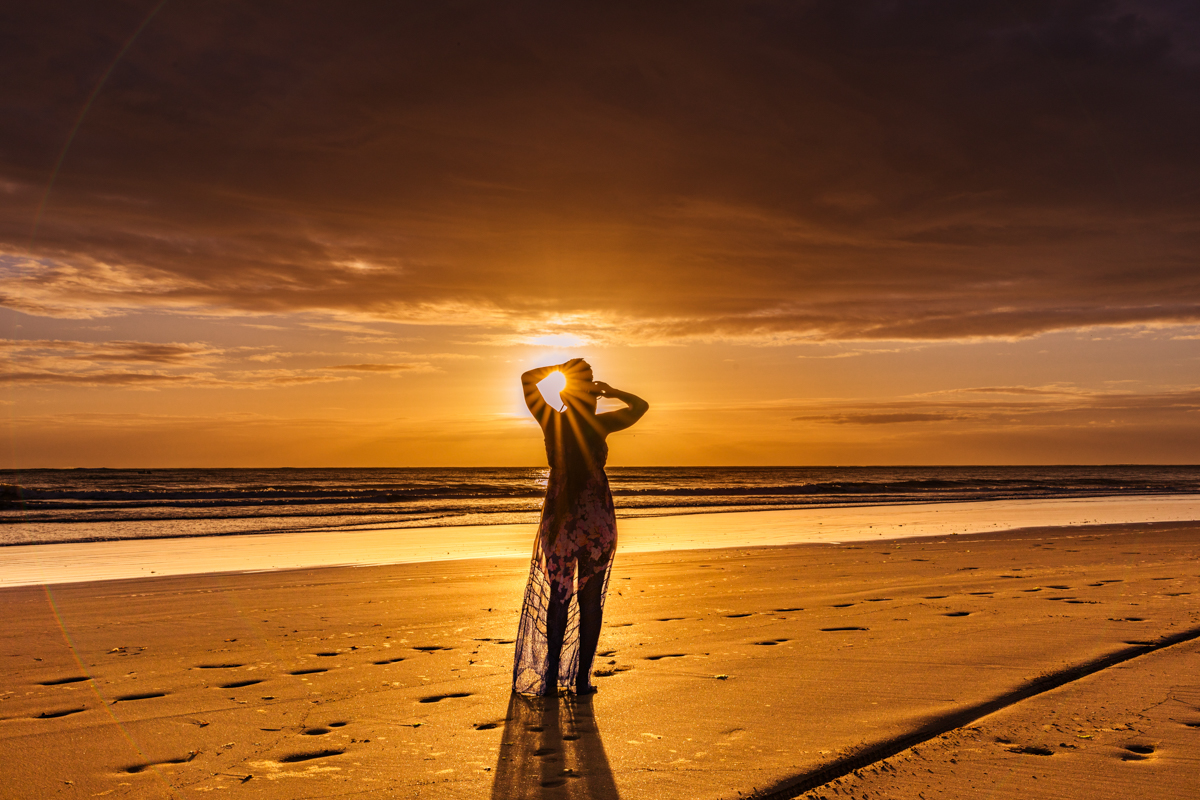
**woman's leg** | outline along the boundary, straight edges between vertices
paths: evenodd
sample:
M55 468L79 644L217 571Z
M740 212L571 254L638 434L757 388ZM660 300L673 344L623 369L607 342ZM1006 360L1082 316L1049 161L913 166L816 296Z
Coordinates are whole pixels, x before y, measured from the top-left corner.
M578 592L579 614L579 664L576 683L576 693L586 693L591 690L590 675L602 624L602 605L605 573L603 571L592 575Z
M557 693L558 679L562 649L569 615L570 589L561 589L558 581L552 581L546 623L547 628L546 695L553 695Z

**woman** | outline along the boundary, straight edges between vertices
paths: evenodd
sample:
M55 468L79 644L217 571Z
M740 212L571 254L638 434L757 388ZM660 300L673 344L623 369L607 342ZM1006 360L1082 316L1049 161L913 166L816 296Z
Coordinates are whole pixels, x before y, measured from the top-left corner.
M514 692L536 695L556 694L560 684L582 695L594 691L590 681L591 666L599 636L605 593L616 542L615 511L604 468L607 457L606 435L632 426L645 414L649 405L640 398L593 380L592 368L582 359L573 359L563 364L532 369L521 376L526 404L543 430L550 471L518 633L514 669ZM567 386L559 393L564 407L558 412L545 403L537 384L554 372L563 372ZM596 414L597 397L609 397L625 403L626 409Z

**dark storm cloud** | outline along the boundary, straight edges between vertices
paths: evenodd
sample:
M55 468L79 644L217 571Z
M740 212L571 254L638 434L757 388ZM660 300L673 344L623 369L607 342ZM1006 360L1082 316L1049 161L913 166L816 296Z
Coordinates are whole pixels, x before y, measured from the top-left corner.
M80 317L146 305L234 313L309 311L516 329L566 315L601 338L641 339L817 337L896 339L1019 336L1078 326L1187 322L1200 320L1200 21L1190 3L828 2L520 4L166 3L114 67L66 153L29 249L36 215L59 155L89 95L154 4L14 5L1 27L0 66L5 75L0 137L0 236L3 304L31 313Z

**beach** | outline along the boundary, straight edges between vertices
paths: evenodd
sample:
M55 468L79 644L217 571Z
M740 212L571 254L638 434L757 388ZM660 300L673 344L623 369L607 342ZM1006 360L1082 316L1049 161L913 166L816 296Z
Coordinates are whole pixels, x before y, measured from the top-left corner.
M887 536L785 545L622 550L613 569L592 697L526 702L510 696L512 645L528 562L518 557L160 576L0 588L6 623L0 645L0 795L15 797L188 797L210 792L249 797L514 797L732 798L749 796L1026 797L1192 796L1200 732L1200 690L1195 680L1200 624L1200 522L1081 524L898 538ZM639 520L666 539L684 516ZM724 526L754 514L721 514Z

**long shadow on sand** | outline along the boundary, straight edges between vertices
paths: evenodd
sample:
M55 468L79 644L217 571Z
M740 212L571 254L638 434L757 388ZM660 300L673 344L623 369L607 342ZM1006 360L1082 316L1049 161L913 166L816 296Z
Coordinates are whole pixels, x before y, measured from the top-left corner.
M525 798L619 800L619 796L594 716L591 697L569 695L558 698L530 698L514 693L511 698L495 773L492 800L521 800Z

